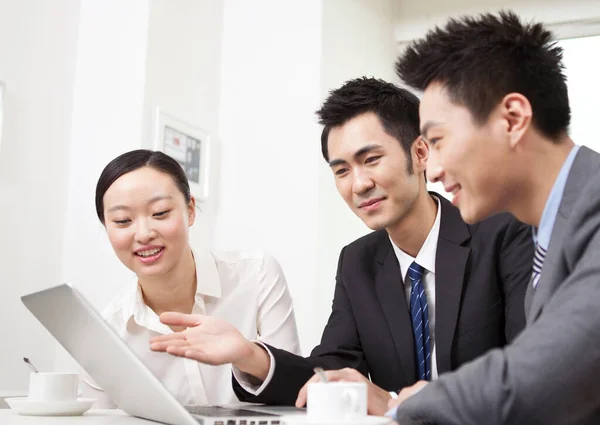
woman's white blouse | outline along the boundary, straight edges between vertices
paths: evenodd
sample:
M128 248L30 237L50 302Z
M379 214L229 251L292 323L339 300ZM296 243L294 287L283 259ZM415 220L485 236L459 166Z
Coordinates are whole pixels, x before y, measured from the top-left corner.
M197 289L193 313L219 317L234 325L247 339L261 341L297 354L300 350L292 302L282 269L273 257L260 252L232 252L214 253L194 251L197 277ZM136 279L108 305L103 314L105 319L177 399L185 405L238 403L232 389L231 378L231 365L213 366L159 352L152 352L149 347L149 342L152 337L173 332L170 328L160 322L158 316L143 301L141 290ZM86 380L89 385L85 390L87 395L102 399L95 407L108 407L112 405L107 395L91 389L97 385L87 377Z

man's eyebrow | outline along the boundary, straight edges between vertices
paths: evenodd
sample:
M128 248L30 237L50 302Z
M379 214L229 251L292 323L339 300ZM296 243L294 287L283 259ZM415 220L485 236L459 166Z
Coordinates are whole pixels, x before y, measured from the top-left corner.
M342 165L348 163L344 160L340 159L334 159L330 161L329 162L329 167L333 167L338 165Z
M428 132L431 128L441 124L440 122L434 121L427 121L421 128L421 134L423 138L427 140L428 138L427 134Z
M381 146L376 144L372 144L363 147L356 152L355 151L354 158L356 159L370 152L370 151L375 150L381 148Z
M381 148L381 146L376 144L370 144L372 145L367 145L359 149L354 153L353 157L356 159L368 153L373 150ZM346 161L342 159L334 159L329 162L329 166L332 167L339 165L347 164L347 161Z

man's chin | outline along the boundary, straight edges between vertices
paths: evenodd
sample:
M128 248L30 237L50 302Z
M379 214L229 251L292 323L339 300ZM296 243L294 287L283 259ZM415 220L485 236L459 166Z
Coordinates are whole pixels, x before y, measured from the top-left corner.
M493 215L492 213L487 213L481 209L475 208L468 208L464 206L462 207L459 206L459 210L462 218L465 223L470 224L475 224Z
M374 231L382 230L383 229L387 228L389 224L389 220L385 220L381 218L376 219L372 217L369 219L362 219L363 223L370 229Z

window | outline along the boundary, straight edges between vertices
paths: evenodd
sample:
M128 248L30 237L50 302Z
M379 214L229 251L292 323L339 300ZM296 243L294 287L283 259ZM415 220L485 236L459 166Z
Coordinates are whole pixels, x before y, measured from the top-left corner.
M596 115L600 109L600 86L599 71L600 61L597 54L600 50L600 36L593 36L563 40L558 43L564 50L563 58L567 80L572 119L571 117L570 135L576 144L587 146L596 151L600 152L600 137L595 128L598 119Z

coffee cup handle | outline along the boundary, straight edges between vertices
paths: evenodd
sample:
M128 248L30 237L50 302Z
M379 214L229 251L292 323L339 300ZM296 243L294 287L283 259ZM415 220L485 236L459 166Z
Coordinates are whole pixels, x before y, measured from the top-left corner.
M342 398L346 406L349 410L349 413L353 414L358 412L360 408L357 391L349 389L346 389L343 394Z

